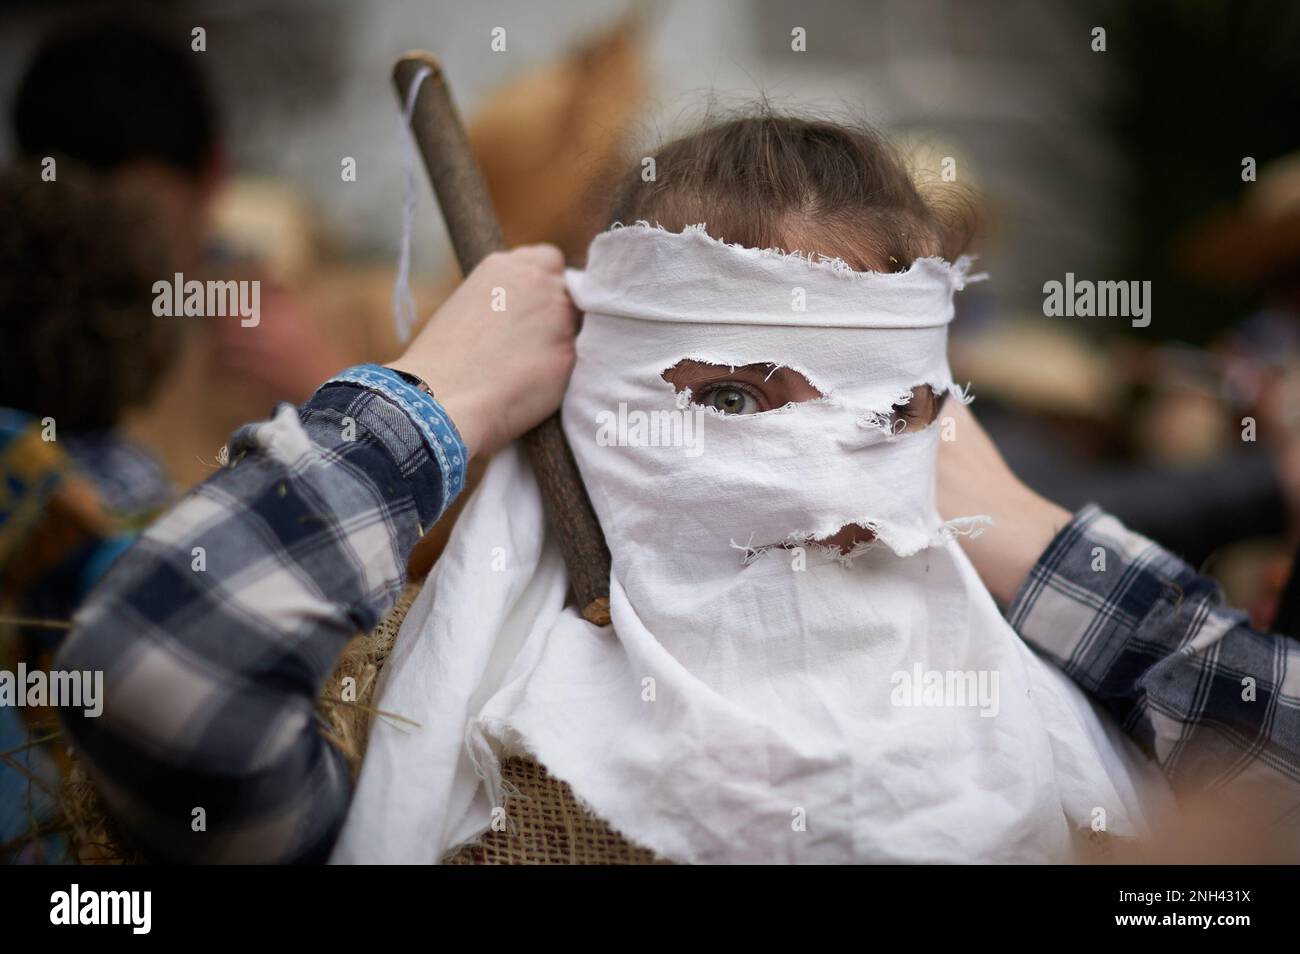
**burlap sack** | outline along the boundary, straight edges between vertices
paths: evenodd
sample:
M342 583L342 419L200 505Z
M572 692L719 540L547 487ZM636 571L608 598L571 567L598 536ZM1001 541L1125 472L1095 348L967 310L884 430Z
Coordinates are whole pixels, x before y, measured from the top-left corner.
M487 832L476 842L447 855L442 862L457 865L490 864L549 864L628 865L665 864L650 851L633 844L578 804L567 783L554 778L538 762L520 758L508 758L502 764L503 779L506 783L505 820L502 829Z
M653 853L630 842L579 804L567 783L551 777L541 764L523 758L508 758L502 763L505 796L503 828L489 831L476 842L448 854L443 860L444 864L662 864ZM343 655L321 700L332 727L332 740L348 758L355 774L364 755L366 739L377 711L371 707L377 678L421 584L410 584L385 619L371 633L354 641ZM348 677L355 702L345 702ZM401 713L385 713L385 717L401 717Z

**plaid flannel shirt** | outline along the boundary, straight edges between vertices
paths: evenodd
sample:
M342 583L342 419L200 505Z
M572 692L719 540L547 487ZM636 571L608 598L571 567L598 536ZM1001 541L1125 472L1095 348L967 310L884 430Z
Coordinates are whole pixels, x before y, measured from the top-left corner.
M312 862L326 859L350 803L351 779L342 755L325 739L315 702L348 639L373 627L391 607L404 584L408 553L462 489L466 450L449 418L434 400L387 369L362 365L327 382L299 411L282 404L270 420L241 428L232 438L227 465L170 510L117 560L74 618L74 629L55 660L57 669L103 670L103 713L93 719L74 709L60 710L65 725L121 827L155 860L175 862Z
M1250 793L1253 810L1274 816L1261 821L1294 824L1300 796L1300 643L1288 636L1255 632L1245 613L1226 607L1218 584L1096 507L1088 506L1075 515L1039 558L1009 608L1008 619L1019 634L1059 666L1112 714L1118 723L1163 770L1177 792L1220 790Z
M352 783L342 757L324 737L314 703L347 639L374 626L402 590L407 554L462 489L465 449L440 405L387 370L365 365L331 380L297 412L283 405L270 421L241 428L230 445L230 464L172 509L117 562L83 608L57 662L59 668L104 670L104 710L97 720L64 710L66 725L119 821L154 859L174 861L319 861L326 858L346 814ZM1085 510L1064 530L1038 564L1011 611L1026 638L1057 658L1075 678L1104 699L1122 722L1168 769L1177 772L1196 758L1236 767L1262 759L1266 751L1295 778L1297 666L1287 667L1287 641L1250 632L1237 614L1222 607L1213 585L1167 554L1094 511ZM1262 703L1246 710L1230 704L1246 671L1257 675ZM1089 564L1095 539L1108 550L1109 572L1096 575ZM1182 587L1183 603L1170 602L1171 583ZM206 831L194 831L198 808L204 810Z

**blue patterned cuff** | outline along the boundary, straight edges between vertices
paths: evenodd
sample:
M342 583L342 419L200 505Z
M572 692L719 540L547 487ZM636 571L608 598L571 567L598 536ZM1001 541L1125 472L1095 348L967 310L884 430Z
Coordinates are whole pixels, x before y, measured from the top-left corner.
M411 385L393 370L372 363L349 368L331 378L326 384L343 383L359 386L380 393L400 407L417 427L438 465L442 479L444 511L464 488L468 458L466 446L448 413L431 395Z

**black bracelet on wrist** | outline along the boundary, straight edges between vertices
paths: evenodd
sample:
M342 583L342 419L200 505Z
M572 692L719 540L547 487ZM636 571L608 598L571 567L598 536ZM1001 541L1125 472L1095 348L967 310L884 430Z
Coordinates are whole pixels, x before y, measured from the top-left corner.
M430 387L423 379L412 373L393 368L389 368L405 381L431 397L434 397L434 392Z

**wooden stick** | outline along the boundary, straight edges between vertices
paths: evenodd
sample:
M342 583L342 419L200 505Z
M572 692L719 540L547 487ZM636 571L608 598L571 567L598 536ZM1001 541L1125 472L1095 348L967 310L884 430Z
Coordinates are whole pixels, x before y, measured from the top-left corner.
M392 71L399 99L404 108L411 85L424 67L431 71L419 88L411 115L411 129L439 203L460 268L467 275L487 254L505 247L489 195L438 61L429 53L412 50L398 59ZM608 625L610 553L556 414L522 438L540 487L546 515L557 535L577 602L585 619L597 625Z

